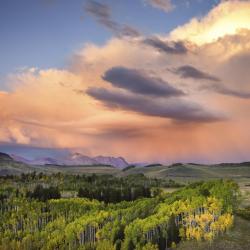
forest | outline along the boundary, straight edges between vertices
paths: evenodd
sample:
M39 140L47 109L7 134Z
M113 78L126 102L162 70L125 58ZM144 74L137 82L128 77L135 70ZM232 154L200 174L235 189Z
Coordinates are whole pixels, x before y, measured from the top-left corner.
M211 241L226 231L232 226L234 218L233 214L237 207L239 196L239 187L233 180L222 180L202 181L183 186L171 180L152 179L140 174L120 178L107 175L67 175L60 173L49 175L35 172L18 176L11 175L0 177L0 249L42 249L46 249L127 250L163 250L173 248L181 241L195 240L200 241ZM171 193L163 192L164 187L174 187L179 189Z

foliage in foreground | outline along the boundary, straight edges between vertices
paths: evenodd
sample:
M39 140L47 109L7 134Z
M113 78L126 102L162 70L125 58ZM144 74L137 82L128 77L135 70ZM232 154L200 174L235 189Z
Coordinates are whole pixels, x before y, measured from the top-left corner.
M82 198L53 199L42 201L17 194L15 189L9 188L2 190L0 205L0 249L87 249L143 250L167 249L165 247L173 247L181 240L195 240L199 241L206 240L212 241L216 236L226 231L233 223L233 212L237 203L238 187L233 181L215 181L195 183L181 189L171 194L162 194L152 198L144 198L133 201L123 201L115 204Z

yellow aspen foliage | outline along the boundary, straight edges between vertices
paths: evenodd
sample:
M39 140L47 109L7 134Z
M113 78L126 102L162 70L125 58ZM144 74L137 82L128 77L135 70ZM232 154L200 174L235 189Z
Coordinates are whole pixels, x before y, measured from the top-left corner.
M97 246L96 249L97 250L115 250L115 248L112 243L106 240L102 240L104 241L100 241Z
M154 244L150 243L148 243L144 246L143 246L141 250L158 250L158 246Z
M177 247L175 242L172 242L171 247L173 249L175 249Z
M182 226L179 230L179 236L182 238L186 238L186 233L184 228Z

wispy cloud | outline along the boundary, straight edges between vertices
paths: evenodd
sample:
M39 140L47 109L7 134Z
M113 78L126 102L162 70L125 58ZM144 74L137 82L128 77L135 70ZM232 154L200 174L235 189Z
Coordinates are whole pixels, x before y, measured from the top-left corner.
M153 7L164 11L168 13L168 12L172 11L175 7L175 6L172 2L171 0L147 0L148 3Z
M120 36L135 37L140 35L140 32L132 26L121 24L114 20L113 21L111 8L106 4L104 4L94 0L87 0L84 6L84 10L90 15L94 17L99 23L107 28L112 31L115 35Z

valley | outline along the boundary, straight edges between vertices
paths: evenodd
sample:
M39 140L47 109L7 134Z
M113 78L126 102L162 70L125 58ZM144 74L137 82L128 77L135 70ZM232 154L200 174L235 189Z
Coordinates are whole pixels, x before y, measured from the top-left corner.
M250 226L250 162L210 165L205 165L190 163L178 163L169 165L155 164L140 166L126 164L126 166L90 163L85 165L74 164L70 165L47 164L41 165L22 162L8 154L0 153L0 224L1 232L0 249L6 250L13 249L31 250L48 249L125 250L186 249L219 249L237 249L242 250L249 249L250 243L246 234ZM108 157L104 159L111 159L115 164L116 158ZM77 155L77 164L82 157ZM46 242L45 248L41 245Z

